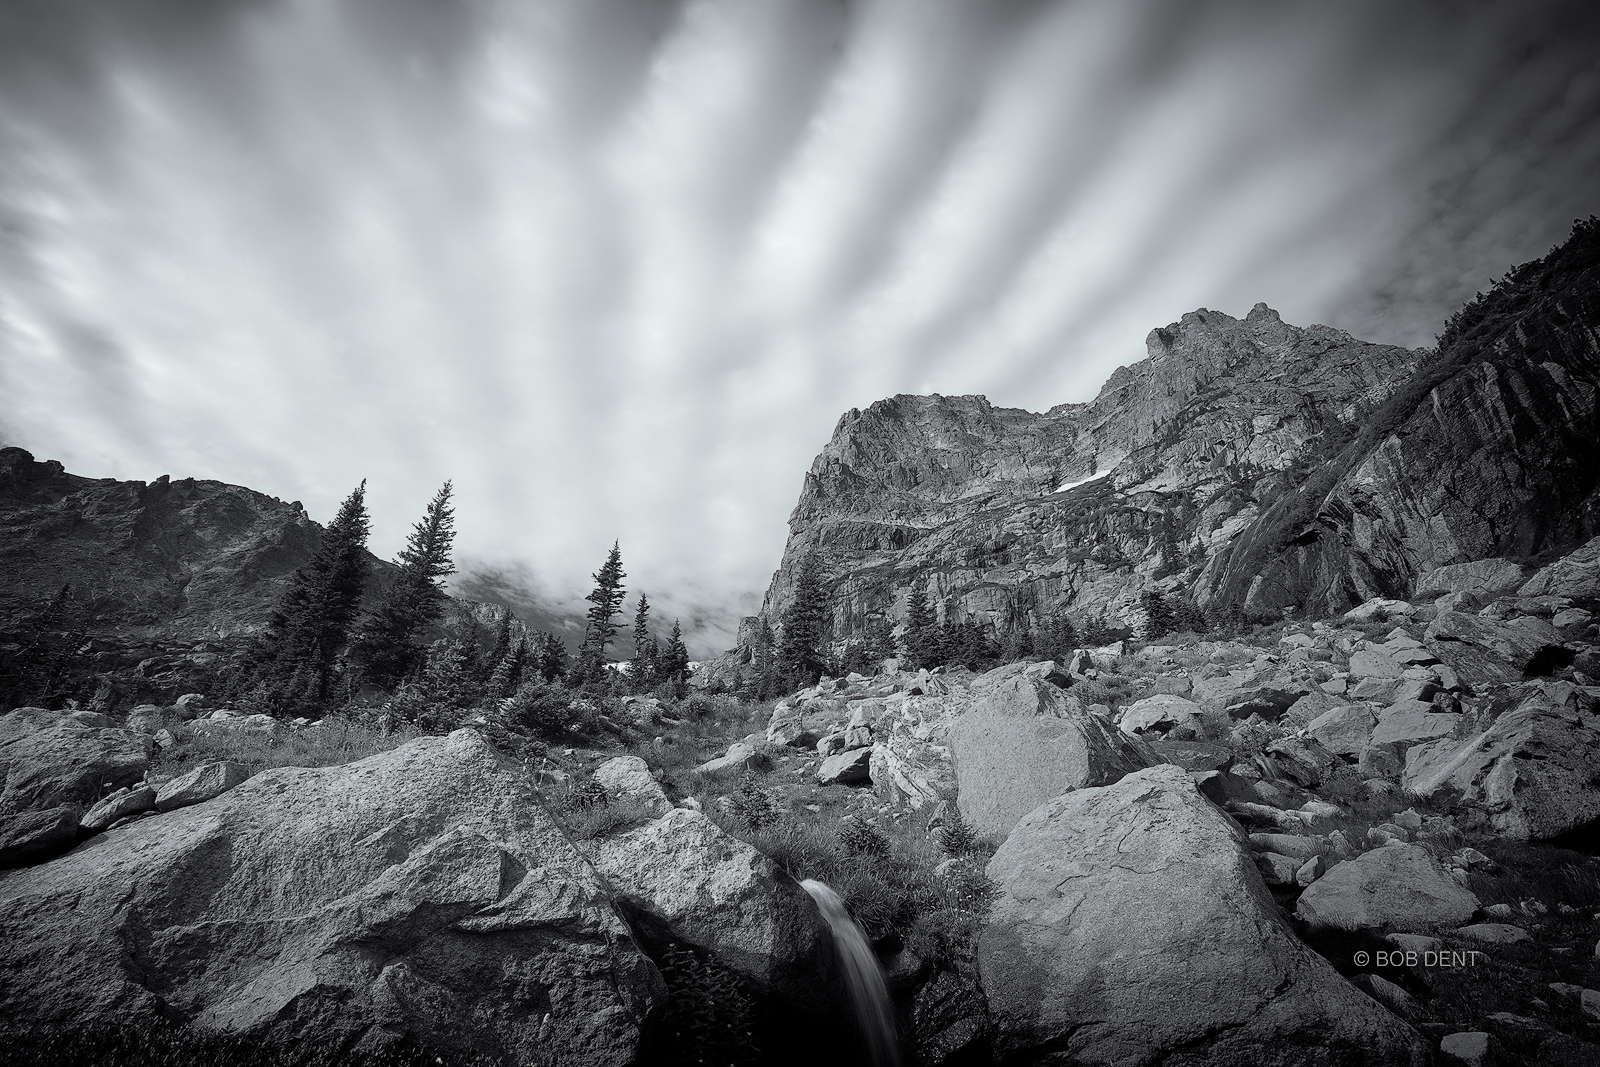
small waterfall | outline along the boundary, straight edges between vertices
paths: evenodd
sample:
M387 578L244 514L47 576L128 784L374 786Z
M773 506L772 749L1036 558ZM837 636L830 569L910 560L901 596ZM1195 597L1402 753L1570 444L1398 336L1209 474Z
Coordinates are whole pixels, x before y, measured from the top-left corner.
M864 934L851 917L838 894L825 883L807 878L799 884L813 899L829 926L844 969L854 1010L865 1038L873 1067L899 1067L900 1060L896 1030L887 990L880 967Z

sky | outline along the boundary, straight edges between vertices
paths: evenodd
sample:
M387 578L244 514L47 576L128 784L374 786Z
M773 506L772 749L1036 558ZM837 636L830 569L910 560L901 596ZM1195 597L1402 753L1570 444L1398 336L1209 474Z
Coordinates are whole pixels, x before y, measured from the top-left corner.
M320 522L365 477L376 552L392 556L440 482L454 479L464 589L558 609L580 599L614 539L630 577L665 617L682 616L695 655L727 648L776 567L805 471L844 411L896 393L970 394L1034 411L1093 397L1113 368L1143 358L1146 333L1202 306L1239 315L1263 300L1294 324L1327 323L1374 342L1429 345L1448 313L1514 264L1541 255L1600 205L1600 4L1578 2L1213 2L1193 0L0 0L0 438L90 477L210 477L301 502Z

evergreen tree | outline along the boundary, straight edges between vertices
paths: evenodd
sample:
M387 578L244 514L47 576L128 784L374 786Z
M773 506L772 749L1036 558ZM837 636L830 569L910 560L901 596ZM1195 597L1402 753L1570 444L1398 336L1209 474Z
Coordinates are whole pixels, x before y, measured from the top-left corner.
M908 597L906 627L902 636L903 654L907 660L907 665L914 669L931 668L938 665L937 652L939 637L936 617L924 588L914 585Z
M1151 589L1142 594L1142 607L1146 618L1144 636L1145 640L1152 640L1172 632L1176 622L1176 615L1159 590Z
M1174 610L1174 624L1176 629L1202 635L1208 633L1210 628L1209 623L1204 613L1190 600L1179 600Z
M622 580L626 575L622 568L619 544L614 542L606 560L600 569L592 575L596 587L584 598L592 604L587 613L585 634L574 673L582 682L597 681L603 677L607 649L616 636L617 630L615 618L620 610L625 593Z
M1079 636L1075 626L1066 614L1058 612L1045 621L1040 628L1034 647L1037 654L1054 661L1063 662L1067 660L1078 646Z
M499 669L500 666L513 651L513 613L509 607L503 607L497 626L495 642L489 653L482 661L482 666L490 674Z
M368 617L360 639L360 653L375 681L393 686L421 668L425 657L419 640L426 626L441 615L444 599L442 579L456 571L450 558L454 535L454 517L450 502L454 486L447 480L429 504L423 519L416 524L397 560L401 572L376 611Z
M556 636L546 633L540 635L537 654L537 671L546 683L554 683L562 679L568 672L570 665L568 654L564 645Z
M521 636L508 650L491 673L485 685L486 695L492 699L503 699L514 694L520 686L526 667L529 656L529 650L526 638Z
M666 648L660 652L659 670L663 678L669 680L681 680L686 678L689 672L690 656L682 640L680 622L676 619Z
M655 647L654 640L649 627L649 605L646 595L641 591L638 600L633 632L634 656L630 670L630 681L635 691L644 691L656 683L656 666L653 654Z
M320 701L328 696L339 651L348 643L369 571L365 548L371 525L364 503L365 480L345 500L306 564L294 573L287 593L271 616L256 655L255 678L281 699Z
M825 648L828 602L822 583L821 561L815 553L808 553L799 563L793 600L783 615L781 632L777 653L780 666L791 686L797 687L808 684L820 677L826 662Z

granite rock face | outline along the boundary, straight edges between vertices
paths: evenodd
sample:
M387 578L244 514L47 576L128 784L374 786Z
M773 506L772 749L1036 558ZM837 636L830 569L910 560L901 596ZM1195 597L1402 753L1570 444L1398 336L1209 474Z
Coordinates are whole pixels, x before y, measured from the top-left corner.
M1335 614L1376 597L1408 599L1419 589L1467 589L1496 594L1522 578L1521 558L1576 549L1600 529L1600 228L1587 222L1546 259L1526 265L1450 321L1437 352L1370 345L1327 327L1294 328L1262 304L1241 319L1203 308L1148 336L1148 359L1115 371L1095 400L1038 412L993 407L983 397L897 396L845 414L807 473L782 560L766 594L761 615L775 626L792 600L800 560L819 553L829 577L835 642L861 639L904 620L909 589L923 584L941 618L976 618L1003 631L1064 611L1139 621L1138 599L1149 588L1190 596L1203 607L1272 616L1291 606L1314 617ZM1582 578L1576 566L1534 580L1546 585Z

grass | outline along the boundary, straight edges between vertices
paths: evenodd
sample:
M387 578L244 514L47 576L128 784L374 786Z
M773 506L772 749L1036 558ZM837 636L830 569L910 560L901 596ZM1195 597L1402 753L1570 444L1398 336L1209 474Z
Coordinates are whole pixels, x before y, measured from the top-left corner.
M292 730L285 726L277 737L256 730L216 728L205 730L175 718L164 722L177 744L158 752L151 771L164 775L178 775L207 762L230 761L246 765L252 774L275 767L325 767L350 763L395 748L424 734L422 730L403 724L387 731L338 715L330 715L313 726Z

